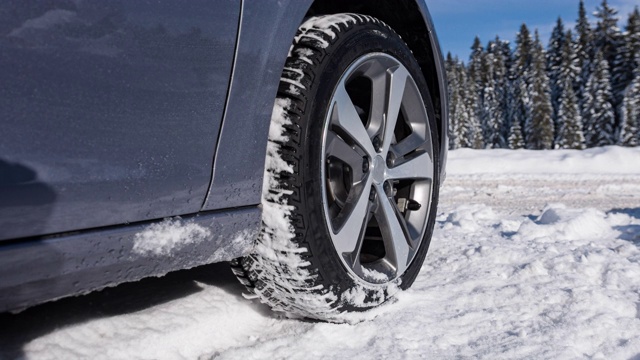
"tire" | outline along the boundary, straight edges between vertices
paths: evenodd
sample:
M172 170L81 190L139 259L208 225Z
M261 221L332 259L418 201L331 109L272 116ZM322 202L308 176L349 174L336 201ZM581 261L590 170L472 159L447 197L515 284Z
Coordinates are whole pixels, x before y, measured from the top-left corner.
M298 30L284 68L272 117L263 190L263 225L253 255L232 261L232 268L240 281L264 303L289 315L337 322L346 321L345 313L366 310L384 303L399 290L408 288L414 281L425 259L434 227L439 187L438 140L433 107L426 82L416 61L407 45L390 27L373 17L354 14L338 14L309 18Z

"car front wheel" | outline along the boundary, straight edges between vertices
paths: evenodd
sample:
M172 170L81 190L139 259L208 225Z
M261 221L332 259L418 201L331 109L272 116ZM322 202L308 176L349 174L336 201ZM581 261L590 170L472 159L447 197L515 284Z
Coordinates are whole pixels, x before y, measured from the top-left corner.
M242 282L263 301L274 309L294 315L340 322L345 312L366 310L382 303L400 289L406 289L413 283L424 261L434 227L439 186L438 149L434 112L428 88L419 66L407 45L390 27L373 17L355 14L337 14L310 18L300 26L284 68L272 117L263 193L263 227L253 255L234 261L231 266Z

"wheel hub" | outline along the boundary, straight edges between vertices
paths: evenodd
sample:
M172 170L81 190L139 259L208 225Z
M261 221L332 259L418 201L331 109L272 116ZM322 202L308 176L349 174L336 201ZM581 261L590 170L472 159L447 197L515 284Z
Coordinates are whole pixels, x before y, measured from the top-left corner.
M386 167L386 162L382 156L378 155L374 158L373 165L373 172L372 170L373 182L376 184L381 184L385 181Z

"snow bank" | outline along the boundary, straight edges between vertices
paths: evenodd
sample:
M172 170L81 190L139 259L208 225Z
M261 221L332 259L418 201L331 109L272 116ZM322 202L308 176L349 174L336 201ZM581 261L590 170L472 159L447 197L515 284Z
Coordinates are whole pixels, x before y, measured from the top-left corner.
M439 228L422 274L413 288L402 296L399 302L411 310L411 305L430 309L425 315L436 329L426 326L425 347L438 350L439 357L445 358L483 356L494 358L532 358L555 359L592 357L597 358L632 358L640 352L640 323L638 303L640 290L640 218L632 211L602 211L594 209L573 209L561 204L548 205L540 214L508 215L481 204L460 206L439 216Z
M614 146L581 150L548 150L544 151L495 149L489 150L459 149L450 152L447 168L447 174L452 175L492 173L497 174L631 174L640 174L640 147L634 148L626 148Z

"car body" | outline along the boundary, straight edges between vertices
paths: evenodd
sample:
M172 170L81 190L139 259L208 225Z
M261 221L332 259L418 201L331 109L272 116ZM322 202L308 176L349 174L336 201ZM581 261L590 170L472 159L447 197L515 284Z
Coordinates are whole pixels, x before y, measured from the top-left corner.
M91 0L79 2L14 1L0 3L0 239L0 311L16 311L43 302L182 269L232 259L249 254L261 221L261 195L269 123L282 68L298 26L310 15L353 12L375 16L389 24L410 46L430 87L440 134L440 174L444 176L447 142L447 96L442 57L425 1L417 0L385 0L353 2L326 0L213 0L136 2ZM144 238L159 242L157 251L139 245ZM176 238L166 235L168 229L183 235Z

